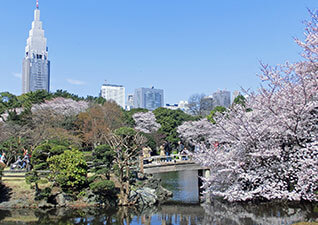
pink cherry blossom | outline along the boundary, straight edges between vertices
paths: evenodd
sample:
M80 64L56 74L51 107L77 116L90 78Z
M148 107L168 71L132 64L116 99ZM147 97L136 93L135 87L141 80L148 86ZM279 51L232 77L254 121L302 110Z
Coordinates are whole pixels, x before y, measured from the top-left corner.
M210 168L211 176L203 179L203 188L213 197L218 196L230 201L269 200L275 199L297 201L303 200L312 201L318 201L318 68L318 13L313 12L311 21L307 23L305 41L295 40L303 49L303 60L292 64L288 63L274 67L262 64L261 87L256 93L247 93L248 95L245 106L235 105L223 114L217 114L215 119L216 123L212 124L205 119L194 122L186 122L177 129L181 138L196 146L195 151L189 153L199 163ZM220 143L217 152L213 146L215 142Z

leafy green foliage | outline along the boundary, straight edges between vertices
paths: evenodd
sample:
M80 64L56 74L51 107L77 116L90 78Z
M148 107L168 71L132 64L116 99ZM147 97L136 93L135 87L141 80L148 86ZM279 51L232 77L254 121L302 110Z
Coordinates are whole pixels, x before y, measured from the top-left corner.
M152 150L156 150L157 143L156 142L155 137L154 139L155 134L141 133L145 138L146 136L147 142L146 140L145 146L147 146L151 148Z
M97 193L101 193L105 194L114 192L115 188L115 185L113 181L109 180L107 180L97 179L89 185L91 190Z
M58 89L60 90L58 90L54 93L52 94L52 98L62 97L65 98L70 98L76 101L84 100L84 98L82 97L77 96L79 95L72 94L64 90Z
M113 165L114 155L115 154L114 152L109 145L99 145L101 146L97 146L93 151L92 155L93 161L93 165L95 173L103 175L108 179L110 178L110 175L111 169Z
M246 98L244 96L240 95L239 95L234 99L233 104L233 105L237 104L242 106L247 109L246 110L246 112L251 112L252 110L251 108L246 108L246 102Z
M78 128L76 124L77 118L77 116L75 115L70 115L65 117L61 124L61 127L65 129L65 130L72 131L76 131Z
M106 101L106 99L102 97L99 97L87 96L85 100L94 104L94 103L96 104L103 105Z
M64 191L68 192L81 190L87 183L87 177L88 167L83 154L77 150L66 150L64 153L48 158L47 162L48 162L51 172L48 178Z
M36 192L35 200L39 201L44 199L47 200L48 200L48 199L51 194L52 189L49 187L47 187L42 190L38 190L37 194Z
M4 92L0 93L0 114L2 114L8 110L11 109L19 107L21 107L21 105L18 100L16 96L8 92Z
M123 127L116 129L114 133L116 133L114 134L122 137L125 138L125 137L129 137L133 138L133 136L137 133L133 128L127 127Z
M0 153L4 152L6 155L7 162L10 163L13 161L15 161L17 156L22 156L23 151L22 150L25 146L25 140L22 138L14 136L12 136L2 142L0 142L0 147L1 151Z
M211 123L215 124L217 122L214 120L214 116L215 117L217 113L224 113L227 109L225 107L221 106L216 106L210 113L207 117L207 118Z
M102 202L107 202L111 201L115 202L116 201L118 192L113 181L109 180L106 180L99 176L94 176L90 178L91 181L89 185L90 190L92 190L98 196L98 200Z
M19 116L16 110L16 108L20 108L21 106L21 102L19 102L17 97L14 95L8 92L4 92L0 93L0 116L1 118L6 120L7 121L17 121L19 120ZM7 118L2 117L2 113L3 114L6 113L8 114Z
M28 172L26 175L25 180L27 184L38 183L40 180L40 176L38 176L38 174L34 171L30 171L32 172Z
M57 143L57 141L52 141L40 145L36 147L32 154L31 160L31 164L33 165L34 170L45 170L49 168L47 161L48 158L57 155L61 154L65 151L69 149L68 144L64 143Z
M181 125L183 122L196 120L196 118L192 116L187 114L184 112L180 110L174 110L163 108L159 108L153 111L153 112L156 118L157 123L161 123L161 128L157 132L162 133L166 136L166 140L175 146L177 146L177 144L180 139L178 136L177 131L177 127Z
M17 97L18 100L21 105L24 109L31 109L33 104L38 104L42 103L46 100L52 99L52 95L46 91L44 90L39 90L35 92L29 92Z
M239 104L245 107L246 101L245 97L241 95L239 95L234 99L233 104Z

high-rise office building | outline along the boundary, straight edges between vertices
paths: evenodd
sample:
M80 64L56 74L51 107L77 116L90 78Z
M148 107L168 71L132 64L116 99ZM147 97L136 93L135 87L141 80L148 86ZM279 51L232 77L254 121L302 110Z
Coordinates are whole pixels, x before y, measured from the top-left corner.
M37 0L36 8L34 12L34 20L32 23L32 27L29 32L29 36L27 40L27 44L25 50L25 56L23 61L22 78L22 92L25 93L32 91L43 90L50 91L50 62L48 59L48 55L47 40L44 35L44 31L42 28L42 23L40 20L40 15L39 4Z
M200 108L201 114L205 116L209 115L212 110L213 110L216 105L215 104L215 99L211 96L206 96L202 98L200 102Z
M150 110L155 110L156 108L163 107L164 105L164 91L161 89L156 89L153 87L151 88L140 88L135 90L134 99L134 108L144 108Z
M120 106L123 108L125 108L125 89L123 85L105 84L103 84L101 88L100 95L102 97L106 99L106 100L110 100L114 101Z
M230 91L222 90L218 90L217 92L213 93L214 107L217 106L222 106L227 108L230 107L231 103L231 93Z
M126 110L132 110L130 109L134 108L134 95L132 94L128 94L127 99L126 106Z

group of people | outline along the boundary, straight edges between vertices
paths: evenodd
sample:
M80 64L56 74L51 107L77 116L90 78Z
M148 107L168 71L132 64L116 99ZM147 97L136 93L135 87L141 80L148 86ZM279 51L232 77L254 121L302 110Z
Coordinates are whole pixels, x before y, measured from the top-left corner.
M171 155L172 149L172 148L169 142L166 142L166 143L160 146L160 156L167 156ZM178 153L181 153L185 148L181 141L180 142L179 140L177 149Z
M24 149L23 157L21 160L21 156L18 156L17 161L12 164L11 163L10 169L27 169L30 164L30 155L27 150Z

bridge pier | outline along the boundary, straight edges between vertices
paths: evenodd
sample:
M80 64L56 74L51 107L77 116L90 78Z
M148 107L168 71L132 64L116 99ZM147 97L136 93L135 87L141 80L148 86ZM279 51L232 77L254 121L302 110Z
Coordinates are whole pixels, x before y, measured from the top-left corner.
M155 174L168 172L189 171L198 171L198 185L199 195L198 193L199 202L205 201L210 203L210 196L208 193L203 196L202 181L201 177L209 178L211 174L210 168L202 166L193 161L189 155L183 155L177 154L179 155L161 156L156 156L145 158L141 156L140 159L140 170L147 174Z
M198 170L198 182L199 198L199 202L202 202L202 200L206 202L206 203L210 203L211 202L210 198L210 194L209 193L203 194L203 190L204 191L202 187L203 183L201 177L207 178L210 177L211 174L210 169L200 169L202 170Z

